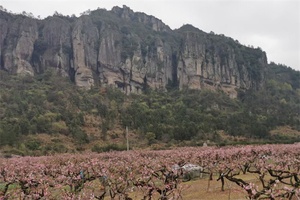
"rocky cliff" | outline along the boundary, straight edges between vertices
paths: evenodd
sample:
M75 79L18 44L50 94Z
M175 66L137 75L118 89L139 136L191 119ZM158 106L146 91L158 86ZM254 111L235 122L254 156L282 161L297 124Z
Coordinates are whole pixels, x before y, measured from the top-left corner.
M54 69L62 76L70 77L77 85L88 89L95 85L105 86L110 85L120 88L126 93L138 93L147 87L166 90L171 87L198 89L207 88L223 90L233 97L236 97L236 88L247 89L251 88L258 89L264 84L264 72L268 61L263 50L246 47L225 36L206 33L190 25L186 25L176 30L172 30L160 20L155 17L133 11L124 5L123 8L115 7L110 11L99 9L87 12L78 18L66 16L57 15L41 20L21 15L15 15L0 11L0 68L14 74L26 74L33 75L42 73L48 69Z

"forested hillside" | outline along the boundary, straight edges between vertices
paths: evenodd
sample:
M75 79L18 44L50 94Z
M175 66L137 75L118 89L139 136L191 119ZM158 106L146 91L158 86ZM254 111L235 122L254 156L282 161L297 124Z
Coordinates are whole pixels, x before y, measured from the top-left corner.
M46 154L58 152L68 152L88 150L98 151L121 150L126 148L125 127L129 128L131 148L166 148L178 145L201 145L209 140L209 144L223 145L230 144L240 144L260 142L284 143L299 142L300 119L299 115L300 107L300 96L299 71L295 71L288 67L271 63L267 69L265 87L258 91L252 90L238 90L238 99L232 99L221 90L196 90L184 89L180 91L170 85L169 92L146 88L143 94L124 95L119 89L94 87L90 90L81 89L72 84L69 79L58 76L56 72L50 70L39 76L14 76L0 70L0 148L5 152L16 154ZM274 131L279 127L285 127L293 134L287 134L281 131Z

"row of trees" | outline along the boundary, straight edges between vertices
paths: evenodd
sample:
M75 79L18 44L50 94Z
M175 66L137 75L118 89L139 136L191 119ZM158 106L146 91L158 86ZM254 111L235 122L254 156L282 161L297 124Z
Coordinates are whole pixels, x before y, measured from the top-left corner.
M70 154L36 157L27 157L6 159L0 158L0 198L4 200L15 199L103 199L118 199L122 200L139 199L178 200L187 198L182 191L193 193L196 189L190 190L182 185L183 177L197 171L202 174L208 174L200 177L208 180L208 190L213 180L221 181L213 183L220 185L223 192L227 187L230 191L232 187L224 184L230 182L237 184L243 191L244 197L248 199L299 199L300 195L299 158L299 144L292 145L273 145L230 147L219 148L215 147L179 148L171 150L153 151L142 150L138 151L113 152L98 154L89 153L81 154ZM183 166L190 163L198 168L186 170ZM204 188L200 187L197 192Z

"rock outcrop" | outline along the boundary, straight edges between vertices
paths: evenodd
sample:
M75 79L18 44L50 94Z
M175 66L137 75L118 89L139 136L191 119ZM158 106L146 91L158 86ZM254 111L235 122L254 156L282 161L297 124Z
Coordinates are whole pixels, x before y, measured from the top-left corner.
M261 88L264 81L264 73L267 62L266 54L260 50L247 47L240 45L238 42L226 37L212 34L207 34L200 31L189 25L187 25L178 30L183 36L183 41L180 55L179 56L177 72L179 81L179 87L181 88L185 87L193 89L200 89L207 88L216 89L218 88L226 92L232 97L236 97L238 88L247 89L252 88L257 89Z
M40 20L20 15L13 15L0 10L0 68L14 74L39 74L49 69L54 69L62 76L67 76L79 86L89 89L95 85L106 86L111 85L119 88L126 93L139 93L147 87L165 90L172 87L182 89L187 88L200 90L206 88L223 90L233 97L237 95L236 89L258 89L264 84L264 71L267 64L267 59L263 50L246 47L225 36L206 33L190 25L186 25L176 30L172 30L160 20L155 17L133 11L124 5L123 8L115 7L110 11L100 9L86 13L78 18L57 15Z

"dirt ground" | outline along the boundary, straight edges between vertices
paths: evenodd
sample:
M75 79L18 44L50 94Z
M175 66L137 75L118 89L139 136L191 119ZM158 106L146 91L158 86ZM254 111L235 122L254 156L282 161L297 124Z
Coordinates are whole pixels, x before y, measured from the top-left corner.
M240 187L234 183L227 181L225 181L225 191L221 191L221 182L216 180L217 178L218 177L214 177L212 181L209 181L208 178L198 179L186 182L182 182L179 187L182 188L182 199L185 200L243 200L247 199L247 193ZM135 191L137 192L133 192L129 193L129 197L130 197L135 200L141 200L142 196L141 192ZM158 199L158 195L153 196L153 200ZM243 177L250 180L255 177ZM255 179L253 179L254 183Z

